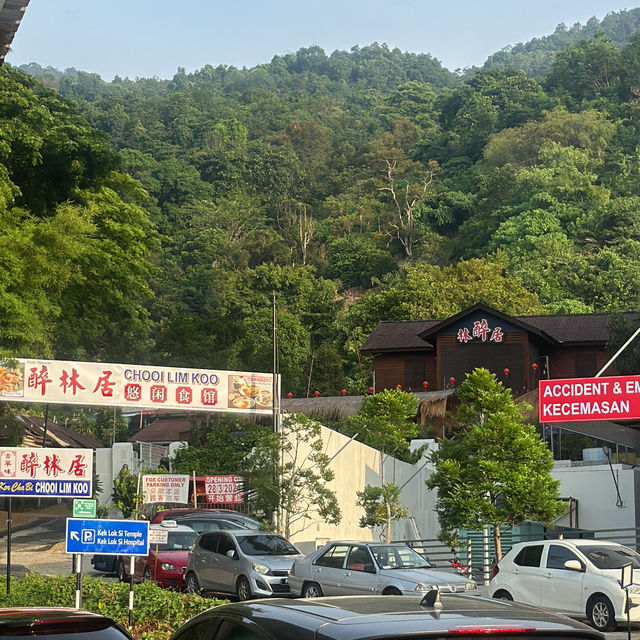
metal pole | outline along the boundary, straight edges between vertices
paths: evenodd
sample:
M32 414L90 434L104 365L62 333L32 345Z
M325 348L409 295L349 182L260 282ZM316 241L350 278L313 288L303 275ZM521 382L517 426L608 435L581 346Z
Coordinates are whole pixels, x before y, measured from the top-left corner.
M42 447L45 448L46 446L47 429L48 421L48 413L49 407L47 403L45 406L44 422L43 431Z
M490 571L489 566L489 546L488 531L488 527L485 525L483 528L483 581L485 586L488 586L489 582Z
M633 340L640 332L640 327L633 333L633 334L618 350L614 355L594 377L600 377L603 372L611 365L620 354Z
M75 600L75 607L79 610L82 606L82 554L74 554L75 567L76 577Z
M194 508L197 508L197 496L196 479L196 475L195 470L192 471L193 483L193 500Z
M133 624L133 613L134 593L133 589L134 583L135 561L135 556L132 555L130 558L129 581L129 604L128 621L130 628Z
M6 592L8 596L10 592L11 564L11 546L12 524L12 497L8 497L7 520L7 558L6 581Z

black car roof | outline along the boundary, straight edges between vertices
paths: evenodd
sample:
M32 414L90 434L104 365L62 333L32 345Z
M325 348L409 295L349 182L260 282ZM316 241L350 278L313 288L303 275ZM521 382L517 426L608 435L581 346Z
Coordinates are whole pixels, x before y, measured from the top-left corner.
M372 640L378 638L402 637L456 632L473 634L472 629L476 629L478 634L487 635L486 631L491 628L497 629L504 635L504 629L526 629L529 635L535 633L579 636L599 640L605 638L602 634L581 623L522 604L473 596L448 594L442 596L442 609L421 605L419 596L344 596L294 600L274 599L217 606L200 615L198 619L214 615L234 618L238 616L251 619L279 640L298 640L307 630L319 640Z
M19 629L28 629L37 633L38 630L51 632L55 630L59 632L64 631L89 632L113 626L119 629L125 637L131 637L118 624L111 619L102 615L84 610L61 607L13 607L9 608L0 608L0 633L14 632Z

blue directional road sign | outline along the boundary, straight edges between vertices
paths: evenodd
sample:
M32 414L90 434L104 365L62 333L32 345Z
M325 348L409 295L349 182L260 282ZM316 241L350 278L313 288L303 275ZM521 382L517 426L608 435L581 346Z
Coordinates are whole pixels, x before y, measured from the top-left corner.
M77 554L128 555L144 556L149 554L149 521L119 520L105 520L66 518L66 553Z

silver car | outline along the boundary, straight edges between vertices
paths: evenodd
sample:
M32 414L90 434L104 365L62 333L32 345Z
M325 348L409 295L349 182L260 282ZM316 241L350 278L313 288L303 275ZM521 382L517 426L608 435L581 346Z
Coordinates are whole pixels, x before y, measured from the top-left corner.
M289 580L292 594L308 598L324 596L380 594L385 595L416 595L436 587L443 593L462 593L478 595L479 591L475 582L459 575L437 570L422 556L406 544L365 542L333 541L304 558L294 562Z
M291 543L278 534L246 530L204 532L200 535L190 551L185 576L186 589L191 592L210 591L236 595L239 600L247 600L253 597L269 597L290 594L289 575L293 561L304 556Z

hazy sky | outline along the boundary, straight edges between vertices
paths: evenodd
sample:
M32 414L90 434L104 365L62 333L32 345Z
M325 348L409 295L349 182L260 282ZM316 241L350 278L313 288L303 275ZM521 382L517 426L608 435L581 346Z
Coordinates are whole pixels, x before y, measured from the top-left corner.
M451 70L482 64L490 54L508 45L550 34L558 23L584 23L592 16L602 19L608 12L640 7L640 0L632 4L608 0L359 0L152 0L31 0L6 60L15 65L32 62L61 69L72 67L98 73L108 81L114 76L171 78L179 66L191 72L204 66L224 64L249 67L268 61L275 55L293 52L301 47L319 45L328 53L378 42L406 51L430 53Z

